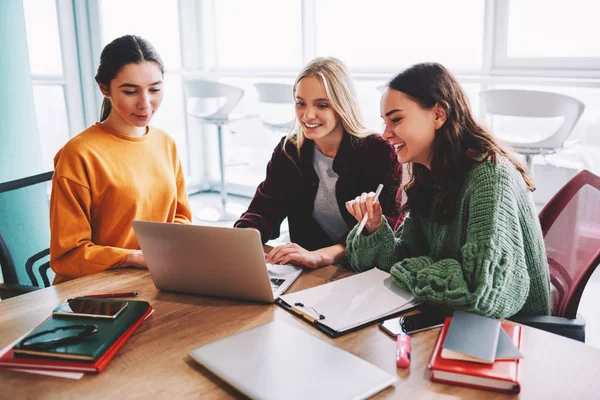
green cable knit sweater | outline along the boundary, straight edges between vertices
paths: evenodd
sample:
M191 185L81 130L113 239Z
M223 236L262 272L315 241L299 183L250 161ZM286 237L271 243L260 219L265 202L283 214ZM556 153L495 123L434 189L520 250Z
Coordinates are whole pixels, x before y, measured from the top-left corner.
M380 228L370 235L356 235L357 225L347 237L347 257L354 270L363 271L376 267L389 272L400 287L411 291L417 298L431 303L464 310L487 316L507 318L516 314L549 315L551 310L549 271L541 229L530 194L521 175L511 162L503 160L495 164L485 161L477 165L468 173L457 204L458 209L455 219L449 224L436 223L427 218L408 216L395 234L385 220Z

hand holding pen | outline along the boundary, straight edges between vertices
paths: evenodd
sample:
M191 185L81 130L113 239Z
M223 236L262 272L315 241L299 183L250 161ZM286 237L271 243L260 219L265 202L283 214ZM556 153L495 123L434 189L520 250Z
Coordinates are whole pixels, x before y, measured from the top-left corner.
M383 218L381 206L378 200L380 194L383 188L383 184L380 184L375 192L363 193L353 200L346 202L346 206L349 213L354 216L357 220L361 222L356 235L360 234L365 226L369 234L375 232L383 223L382 217Z

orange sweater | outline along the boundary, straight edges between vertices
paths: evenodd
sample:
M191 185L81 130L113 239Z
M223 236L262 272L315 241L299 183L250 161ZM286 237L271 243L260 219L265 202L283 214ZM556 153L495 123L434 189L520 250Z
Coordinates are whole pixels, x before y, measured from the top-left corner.
M55 170L50 205L51 244L50 249L50 266L56 274L55 284L115 267L123 263L132 249L140 249L130 223L134 219L166 222L191 223L191 214L185 187L184 176L174 140L162 131L150 127L146 135L139 137L129 137L97 123L69 141L55 156Z

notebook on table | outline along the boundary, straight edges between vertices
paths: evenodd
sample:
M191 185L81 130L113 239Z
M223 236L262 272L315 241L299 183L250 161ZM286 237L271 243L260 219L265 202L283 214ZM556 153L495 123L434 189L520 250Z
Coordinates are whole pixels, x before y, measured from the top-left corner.
M125 332L142 319L151 307L147 301L127 301L128 305L116 319L110 319L86 317L68 317L55 315L49 318L30 333L32 335L44 331L49 331L56 328L80 325L97 325L97 332L75 343L56 346L45 349L36 349L22 348L20 343L15 345L13 350L15 357L24 356L47 357L56 359L73 360L88 362L93 362L99 359ZM117 300L102 299L103 302L112 301L123 301Z
M401 289L394 283L390 274L377 268L332 282L305 290L281 296L276 303L285 309L300 317L331 337L336 337L351 332L395 314L409 310L420 304L412 294Z
M189 351L189 355L216 375L250 398L271 399L346 399L363 399L371 396L396 382L396 377L346 351L338 348L284 322L278 320L194 349Z
M441 355L443 358L461 360L490 364L498 360L522 358L520 351L513 345L511 340L507 335L505 331L501 329L501 323L496 319L466 312L461 310L456 310L453 315L451 321L446 337L444 341Z
M133 228L144 255L153 281L156 287L163 290L194 294L264 302L271 302L284 293L300 274L302 268L290 265L275 265L266 263L259 233L256 230L143 221L132 221Z
M490 364L494 362L500 331L500 321L495 319L466 312L460 310L456 310L453 315L443 346L442 355L443 358L464 359L468 361L486 363Z
M450 359L442 357L443 344L447 336L451 318L447 318L436 341L428 367L431 371L431 381L455 384L483 389L516 393L520 391L519 373L520 369L520 359L498 360L491 364L484 364L461 360ZM520 349L522 329L519 325L504 323L500 327L516 348Z
M0 355L0 368L13 368L48 371L63 371L99 373L104 369L129 338L145 319L147 319L154 311L150 305L145 313L122 334L106 351L93 362L74 360L57 359L45 357L22 356L15 356L13 348Z

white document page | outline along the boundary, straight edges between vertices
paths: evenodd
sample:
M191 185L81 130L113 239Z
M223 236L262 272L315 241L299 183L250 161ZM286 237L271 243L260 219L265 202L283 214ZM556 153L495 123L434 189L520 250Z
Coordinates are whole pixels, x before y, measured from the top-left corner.
M45 375L50 376L77 380L81 379L85 374L82 372L67 372L61 371L45 370L23 369L11 368L11 370L15 371L28 373L33 374Z
M288 304L336 331L341 332L412 307L418 303L412 293L401 290L393 281L389 273L378 269L374 269L333 282L279 297ZM320 318L320 314L326 318Z

